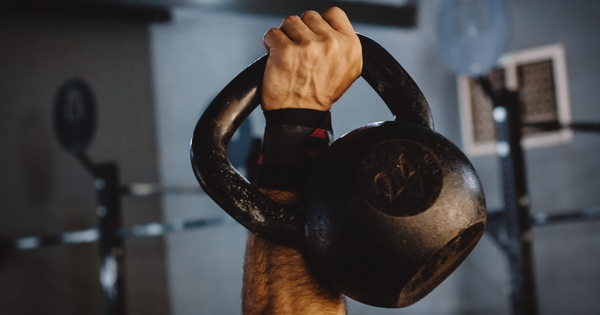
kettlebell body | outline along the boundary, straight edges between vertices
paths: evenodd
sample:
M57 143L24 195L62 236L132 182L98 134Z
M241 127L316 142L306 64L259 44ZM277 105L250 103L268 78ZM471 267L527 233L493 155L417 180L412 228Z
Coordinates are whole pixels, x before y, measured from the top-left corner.
M305 230L307 255L322 275L349 297L367 304L386 307L406 307L419 300L441 283L469 254L485 231L485 202L476 173L462 152L447 139L426 127L408 123L384 122L366 126L351 132L334 142L317 163L310 175L303 193L306 216Z
M231 216L252 232L270 241L299 248L326 279L344 294L363 303L384 307L403 307L413 304L430 292L458 267L475 246L484 233L486 216L485 199L481 185L473 167L461 151L447 139L432 130L433 123L429 107L419 88L394 58L377 43L359 34L363 51L363 77L379 95L395 116L395 121L377 123L354 130L334 142L322 155L309 175L302 193L302 200L291 209L272 201L244 179L230 164L227 155L227 145L242 122L260 103L260 90L267 57L262 57L237 76L218 94L197 123L191 143L191 157L193 170L204 191Z

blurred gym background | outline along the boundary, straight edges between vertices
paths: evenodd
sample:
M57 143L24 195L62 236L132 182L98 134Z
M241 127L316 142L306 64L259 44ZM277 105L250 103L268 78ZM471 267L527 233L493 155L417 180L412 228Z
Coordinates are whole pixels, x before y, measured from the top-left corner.
M433 112L436 130L466 150L466 131L478 122L466 121L459 76L443 62L437 27L444 0L316 1L199 0L53 1L3 1L0 7L0 162L0 234L9 239L90 229L97 227L94 180L76 158L61 149L53 133L52 109L61 84L75 77L87 83L95 98L97 114L96 134L86 153L96 162L111 161L119 165L122 184L147 183L169 188L164 193L122 197L123 225L222 217L222 211L198 189L189 161L189 142L195 124L208 103L237 73L263 54L262 35L288 15L301 14L308 4L321 11L332 4L347 10L357 30L379 42L406 68L425 94ZM240 314L242 266L247 231L228 218L220 224L161 236L129 238L125 241L126 314ZM600 121L600 49L598 16L600 1L506 0L510 31L504 54L558 44L564 48L566 69L568 115L575 121ZM95 242L10 252L0 259L0 314L102 314L98 251ZM540 314L600 314L600 221L586 221L535 227L532 234L535 283ZM565 139L525 148L526 175L532 214L561 212L600 206L600 135L589 133L575 133ZM349 301L349 314L512 314L507 297L509 282L507 258L487 234L464 264L432 294L408 309L380 309ZM388 111L368 85L360 79L333 108L333 123L336 137L369 122L392 119ZM489 210L503 207L498 159L494 152L469 154L484 186ZM255 111L248 121L245 137L260 138L264 124L261 111Z

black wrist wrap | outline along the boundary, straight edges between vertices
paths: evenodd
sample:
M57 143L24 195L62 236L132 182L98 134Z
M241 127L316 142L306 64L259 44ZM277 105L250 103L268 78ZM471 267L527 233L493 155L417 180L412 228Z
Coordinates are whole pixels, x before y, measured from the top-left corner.
M333 140L330 111L325 112L307 109L278 109L280 110L265 111L266 124L261 155L259 161L257 184L258 188L267 188L290 191L300 191L306 177L313 163Z

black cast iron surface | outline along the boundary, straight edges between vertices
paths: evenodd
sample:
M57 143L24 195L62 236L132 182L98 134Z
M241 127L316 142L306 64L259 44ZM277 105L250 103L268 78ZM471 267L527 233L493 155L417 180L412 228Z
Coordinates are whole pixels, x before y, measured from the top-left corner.
M334 142L313 168L303 192L306 211L306 240L309 257L321 274L349 297L370 305L389 307L406 307L418 301L441 283L469 254L483 234L486 220L485 200L479 180L472 166L461 151L449 141L426 127L409 123L383 122L355 130ZM392 150L380 151L380 144L393 144L406 148L420 148L409 154ZM371 165L373 154L384 160ZM388 179L382 181L382 174ZM398 198L405 201L398 204Z
M299 215L299 211L287 211L281 206L264 196L235 170L228 161L227 146L236 130L251 112L259 105L261 100L260 93L263 75L268 55L265 55L247 68L235 78L222 90L208 107L197 124L192 138L191 151L192 168L200 184L208 195L238 222L258 235L277 243L297 246L302 238L304 221ZM363 49L363 71L362 76L382 98L398 121L406 121L432 127L433 122L430 110L425 98L416 84L396 60L382 47L367 37L359 35Z
M485 229L485 199L477 176L467 158L449 141L432 130L433 123L429 106L417 85L395 59L377 43L359 34L363 51L363 77L381 97L395 117L395 121L375 124L360 128L346 135L332 145L318 162L303 191L303 200L294 209L281 206L264 196L231 167L227 154L227 146L236 129L259 103L262 77L268 56L264 56L241 73L216 97L199 120L192 139L191 158L195 175L207 194L238 222L256 234L274 242L303 248L319 271L343 293L364 303L386 307L403 307L412 304L430 292L456 268L474 247Z

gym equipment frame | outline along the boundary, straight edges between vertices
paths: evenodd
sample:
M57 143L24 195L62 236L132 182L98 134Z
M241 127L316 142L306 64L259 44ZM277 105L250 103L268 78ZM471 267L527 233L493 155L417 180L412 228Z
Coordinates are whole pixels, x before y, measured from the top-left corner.
M532 227L542 226L552 224L600 219L600 207L578 210L574 210L551 214L540 213L532 216L529 211L530 201L527 192L527 187L524 156L521 144L522 135L520 131L522 127L519 110L519 92L510 91L505 88L494 90L488 78L482 77L478 79L486 94L492 99L497 140L496 145L496 153L500 161L504 208L488 212L488 232L503 251L506 256L509 267L509 296L511 315L538 315L538 309L534 275L534 266L532 256ZM527 124L527 127L532 127L544 130L555 130L559 128L570 128L575 131L600 132L600 123L574 123L564 126L553 124Z

